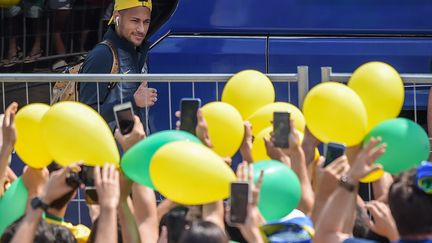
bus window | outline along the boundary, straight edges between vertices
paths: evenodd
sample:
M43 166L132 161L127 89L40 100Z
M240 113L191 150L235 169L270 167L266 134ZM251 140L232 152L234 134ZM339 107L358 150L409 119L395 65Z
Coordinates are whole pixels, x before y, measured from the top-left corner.
M151 36L157 30L167 21L174 11L177 4L178 0L153 0L153 8L151 16L151 20L149 32L148 31L147 37Z

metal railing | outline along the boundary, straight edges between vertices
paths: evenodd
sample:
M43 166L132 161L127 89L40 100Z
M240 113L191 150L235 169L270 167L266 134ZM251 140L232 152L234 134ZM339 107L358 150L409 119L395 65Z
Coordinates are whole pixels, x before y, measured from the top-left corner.
M169 100L169 109L168 114L170 127L172 130L172 114L176 111L171 108L171 94L176 91L171 89L171 83L186 82L192 83L192 94L195 98L195 87L194 83L215 83L216 95L216 100L220 100L220 96L218 93L219 88L218 83L227 82L234 74L74 74L17 74L19 73L10 74L0 73L0 79L3 104L3 109L5 109L5 83L20 83L25 84L20 88L25 88L26 104L29 104L29 87L38 83L49 83L50 94L50 104L52 96L52 83L59 81L94 82L138 82L145 80L149 82L168 83L168 96L163 98ZM298 83L298 94L300 108L308 89L308 66L299 66L296 73L274 74L266 74L274 82ZM82 217L84 214L81 210L81 204L85 203L83 195L79 191L76 198L72 200L78 205L78 223L82 223ZM290 88L287 89L288 97L291 97Z
M321 70L321 81L323 82L327 81L344 82L348 82L349 78L351 77L352 73L335 73L332 71L332 67L322 67ZM400 75L404 83L421 84L428 84L432 85L432 74L406 74L402 73Z
M17 74L0 74L0 82L2 83L9 82L26 84L26 94L28 94L28 83L40 82L49 83L60 81L93 82L137 82L145 80L149 82L164 82L168 83L179 82L190 82L194 83L207 82L212 82L216 83L225 82L234 74ZM294 82L298 83L298 88L299 104L301 107L305 96L308 91L308 66L299 66L297 69L297 73L279 74L265 74L274 82ZM3 101L5 95L2 88ZM195 93L193 89L192 93Z

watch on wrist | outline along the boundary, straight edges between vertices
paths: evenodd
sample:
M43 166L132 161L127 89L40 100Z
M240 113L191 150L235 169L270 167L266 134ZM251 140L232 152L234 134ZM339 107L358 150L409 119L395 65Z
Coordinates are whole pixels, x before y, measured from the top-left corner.
M348 176L344 175L342 176L341 177L339 183L340 187L341 185L342 187L350 192L352 192L356 189L357 185L352 182L349 178Z
M49 207L49 205L41 200L39 197L34 197L31 201L31 206L33 210L40 208L44 211L46 211Z

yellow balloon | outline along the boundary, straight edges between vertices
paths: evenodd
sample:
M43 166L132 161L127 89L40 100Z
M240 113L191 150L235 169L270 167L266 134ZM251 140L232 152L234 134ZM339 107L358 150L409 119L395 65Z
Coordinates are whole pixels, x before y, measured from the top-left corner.
M272 82L267 76L260 72L255 70L244 70L231 77L224 88L222 95L222 101L233 105L240 113L244 120L261 107L274 102L275 100L275 91Z
M358 95L346 85L334 82L325 82L314 87L306 96L304 103L303 110L306 120L308 128L314 136L324 143L334 142L346 144L348 147L360 144L367 132L367 117L366 110L363 103Z
M254 139L252 146L252 157L254 162L256 162L264 160L271 160L271 159L267 154L267 153L264 140L265 137L270 138L270 134L273 130L272 126L265 128L259 132L257 136Z
M105 163L111 163L118 166L120 157L116 143L110 129L104 120L98 113L88 106L78 102L67 102L55 103L42 119L42 131L43 137L47 146L48 150L56 162L63 166L67 166L78 161L82 161L88 166L102 165Z
M40 103L35 103L27 105L20 109L16 115L15 120L17 136L17 140L15 146L18 156L29 166L35 168L42 168L50 164L53 160L46 146L42 137L41 126L41 121L43 117L50 108L48 105Z
M252 132L254 136L257 136L260 131L265 128L271 125L271 123L273 120L273 112L291 112L291 119L295 119L295 128L299 131L303 132L305 127L305 119L301 111L295 106L289 103L283 102L276 102L262 107L247 119L252 125Z
M380 179L384 174L384 170L380 169L381 170L378 170L369 174L360 180L360 182L364 183L368 183L373 182Z
M160 193L169 199L180 204L193 205L205 204L229 197L230 183L236 180L235 175L229 166L213 151L203 145L187 141L179 141L165 145L156 152L151 161L150 170L150 177L156 188Z
M357 68L348 82L348 86L358 94L364 103L367 112L368 120L368 131L381 122L398 116L402 108L404 100L404 89L403 82L398 72L391 66L385 63L379 62L369 62Z
M227 103L221 102L212 102L205 105L202 109L203 115L207 123L210 139L213 145L213 150L222 157L232 157L236 153L240 146L242 142L244 134L244 129L243 120L240 114L234 107Z
M3 8L7 8L18 5L20 2L20 0L0 0L0 7Z

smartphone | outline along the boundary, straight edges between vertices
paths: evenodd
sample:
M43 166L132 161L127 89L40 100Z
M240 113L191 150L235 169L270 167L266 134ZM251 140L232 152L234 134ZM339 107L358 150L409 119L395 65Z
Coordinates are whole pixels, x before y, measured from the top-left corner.
M95 187L86 187L85 190L85 200L88 205L98 204L98 197L97 192Z
M134 114L131 102L128 102L114 106L114 108L113 109L117 125L120 131L123 135L127 134L131 132L134 126Z
M94 167L90 166L85 166L85 165L81 167L81 171L79 173L79 177L82 183L85 184L86 187L94 187L94 179L93 175Z
M327 145L326 143L325 158L324 167L325 167L338 158L345 154L346 147L344 144L336 143L328 143Z
M231 183L231 189L230 208L230 212L229 219L231 224L244 224L247 216L247 210L248 204L250 199L249 184L244 182L233 182L235 183Z
M181 112L180 123L181 121L180 130L186 131L190 133L195 135L195 131L197 124L197 112L199 108L201 105L201 100L197 98L185 98L181 100L181 105L180 110Z
M80 172L79 173L79 177L81 181L85 184L85 191L84 189L86 203L90 205L94 204L98 204L98 198L95 186L94 185L94 179L93 175L94 171L94 167L88 166L82 166L82 168Z
M290 123L290 113L288 112L274 112L273 117L273 125L274 139L274 143L275 147L283 148L287 148L289 147L289 143Z

